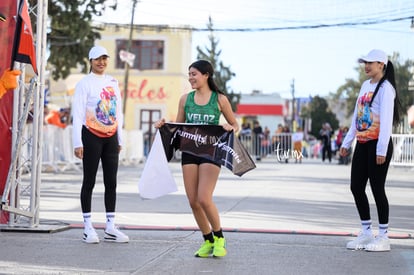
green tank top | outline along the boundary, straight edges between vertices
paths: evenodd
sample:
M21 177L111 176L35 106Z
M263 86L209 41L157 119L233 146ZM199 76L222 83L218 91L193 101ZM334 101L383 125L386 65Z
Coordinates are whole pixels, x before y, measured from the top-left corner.
M218 106L218 93L213 91L210 98L209 102L205 105L197 105L194 100L195 91L193 91L188 94L184 108L185 113L186 123L203 124L208 124L217 125L219 124L219 120L221 113Z

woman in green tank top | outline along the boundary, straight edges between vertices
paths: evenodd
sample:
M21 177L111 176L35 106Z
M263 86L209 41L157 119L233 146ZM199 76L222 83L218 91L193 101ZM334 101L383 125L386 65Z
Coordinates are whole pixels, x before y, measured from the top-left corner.
M184 184L188 200L194 216L199 228L203 235L204 241L201 246L195 253L195 257L222 257L227 254L226 245L226 241L223 235L220 221L219 212L212 198L219 174L220 170L219 166L206 159L188 154L182 152L182 165ZM227 122L221 126L227 131L233 130L237 132L239 127L228 99L217 87L213 79L214 73L212 65L208 61L200 60L193 63L189 66L189 81L193 90L189 93L184 95L180 98L176 123L219 124L220 115L223 114ZM155 124L156 129L160 127L166 122L164 118Z

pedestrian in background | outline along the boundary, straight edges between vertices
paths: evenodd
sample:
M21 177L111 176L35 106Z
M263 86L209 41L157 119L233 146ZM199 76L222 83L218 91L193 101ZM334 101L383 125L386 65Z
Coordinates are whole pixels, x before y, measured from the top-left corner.
M241 129L239 133L239 138L244 146L248 152L251 152L252 148L252 131L250 125L250 123L243 123Z
M293 150L293 156L295 159L295 163L299 162L300 164L302 161L303 156L302 153L302 143L304 138L304 134L302 128L300 127L298 127L296 131L292 134Z
M322 128L319 133L322 144L322 161L324 162L326 158L326 156L331 164L332 156L332 150L331 137L333 133L332 129L329 123L327 122L322 125Z
M104 240L115 242L128 242L129 238L115 227L115 215L117 178L119 155L122 144L122 129L123 125L122 102L118 81L114 78L105 74L109 56L106 49L100 46L94 46L89 53L89 59L91 67L90 73L81 80L76 86L73 101L73 143L75 156L82 159L83 169L83 179L80 196L81 205L84 222L84 228L83 241L87 243L99 243L99 238L93 226L91 216L91 203L93 190L95 185L98 166L101 160L103 174L103 180L105 188L104 201L106 213L106 225L104 233Z
M263 136L261 142L261 154L264 158L265 157L270 153L270 131L268 127L266 125L263 131Z
M253 139L254 147L254 153L256 157L256 160L260 162L262 154L261 149L262 145L261 143L263 139L263 130L259 122L258 121L254 121L253 125L253 129L252 131L254 135L254 141Z
M359 215L362 229L357 238L347 243L346 248L351 249L364 249L368 251L390 251L390 242L388 237L389 205L385 190L385 183L389 165L393 151L393 146L391 138L393 124L398 124L400 119L399 114L400 104L394 74L393 64L388 59L386 53L381 50L372 50L365 56L359 59L359 63L364 63L366 75L371 78L363 82L356 103L351 125L340 149L340 154L345 157L355 137L357 141L353 155L351 171L351 189ZM379 222L379 228L378 235L374 237L368 199L366 193L366 188L368 179L375 201Z
M218 210L212 198L221 168L220 166L207 159L186 153L182 153L182 165L184 184L189 203L198 226L204 237L204 242L199 249L195 252L195 256L204 258L212 255L215 257L222 257L227 254L226 243L221 226L219 214ZM218 125L220 116L222 113L228 123L222 124L223 130L237 132L239 127L228 99L218 88L213 78L214 72L212 65L207 61L203 60L199 60L189 65L189 81L193 90L189 93L184 95L180 98L176 120L177 123L185 123L208 124ZM162 119L154 124L156 128L160 128L165 123L165 119Z

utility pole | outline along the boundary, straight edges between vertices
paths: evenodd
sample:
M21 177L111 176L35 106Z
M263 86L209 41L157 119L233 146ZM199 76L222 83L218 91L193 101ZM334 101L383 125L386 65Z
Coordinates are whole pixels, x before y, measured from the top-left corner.
M128 62L125 62L125 69L124 88L124 92L123 97L124 95L123 102L123 113L125 116L126 112L126 106L128 94L129 71L129 66ZM129 38L126 51L129 53L130 53L132 41L133 28L134 22L134 18L135 8L138 1L139 0L133 0L132 13L131 18L130 29Z
M295 81L296 80L292 79L291 87L292 101L292 106L291 123L291 129L290 129L293 133L294 129L295 115Z

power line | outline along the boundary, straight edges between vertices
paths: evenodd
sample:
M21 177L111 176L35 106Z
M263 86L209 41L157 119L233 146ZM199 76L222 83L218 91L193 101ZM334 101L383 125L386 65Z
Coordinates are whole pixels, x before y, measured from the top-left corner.
M210 31L219 32L267 32L287 30L319 29L322 28L343 27L347 27L368 25L372 25L409 20L413 20L414 16L408 16L406 17L395 18L385 19L380 19L370 20L358 22L347 22L327 24L302 25L296 26L275 27L249 28L215 28L211 29L205 28L197 28L189 26L182 26L160 25L154 25L144 24L134 25L133 28L137 30L151 30L158 29L156 30L166 29L187 31L200 32ZM101 23L104 25L110 25L121 26L126 24L110 23Z
M294 26L280 27L258 28L218 28L212 29L212 31L219 32L257 32L274 31L289 30L312 29L324 28L341 27L353 26L370 25L380 24L385 23L402 21L407 20L412 20L413 16L409 16L405 17L388 19L379 19L357 22L347 22L327 24L304 25ZM206 28L189 28L193 31L210 31L210 29ZM180 29L180 26L175 28ZM189 29L184 27L183 29Z

